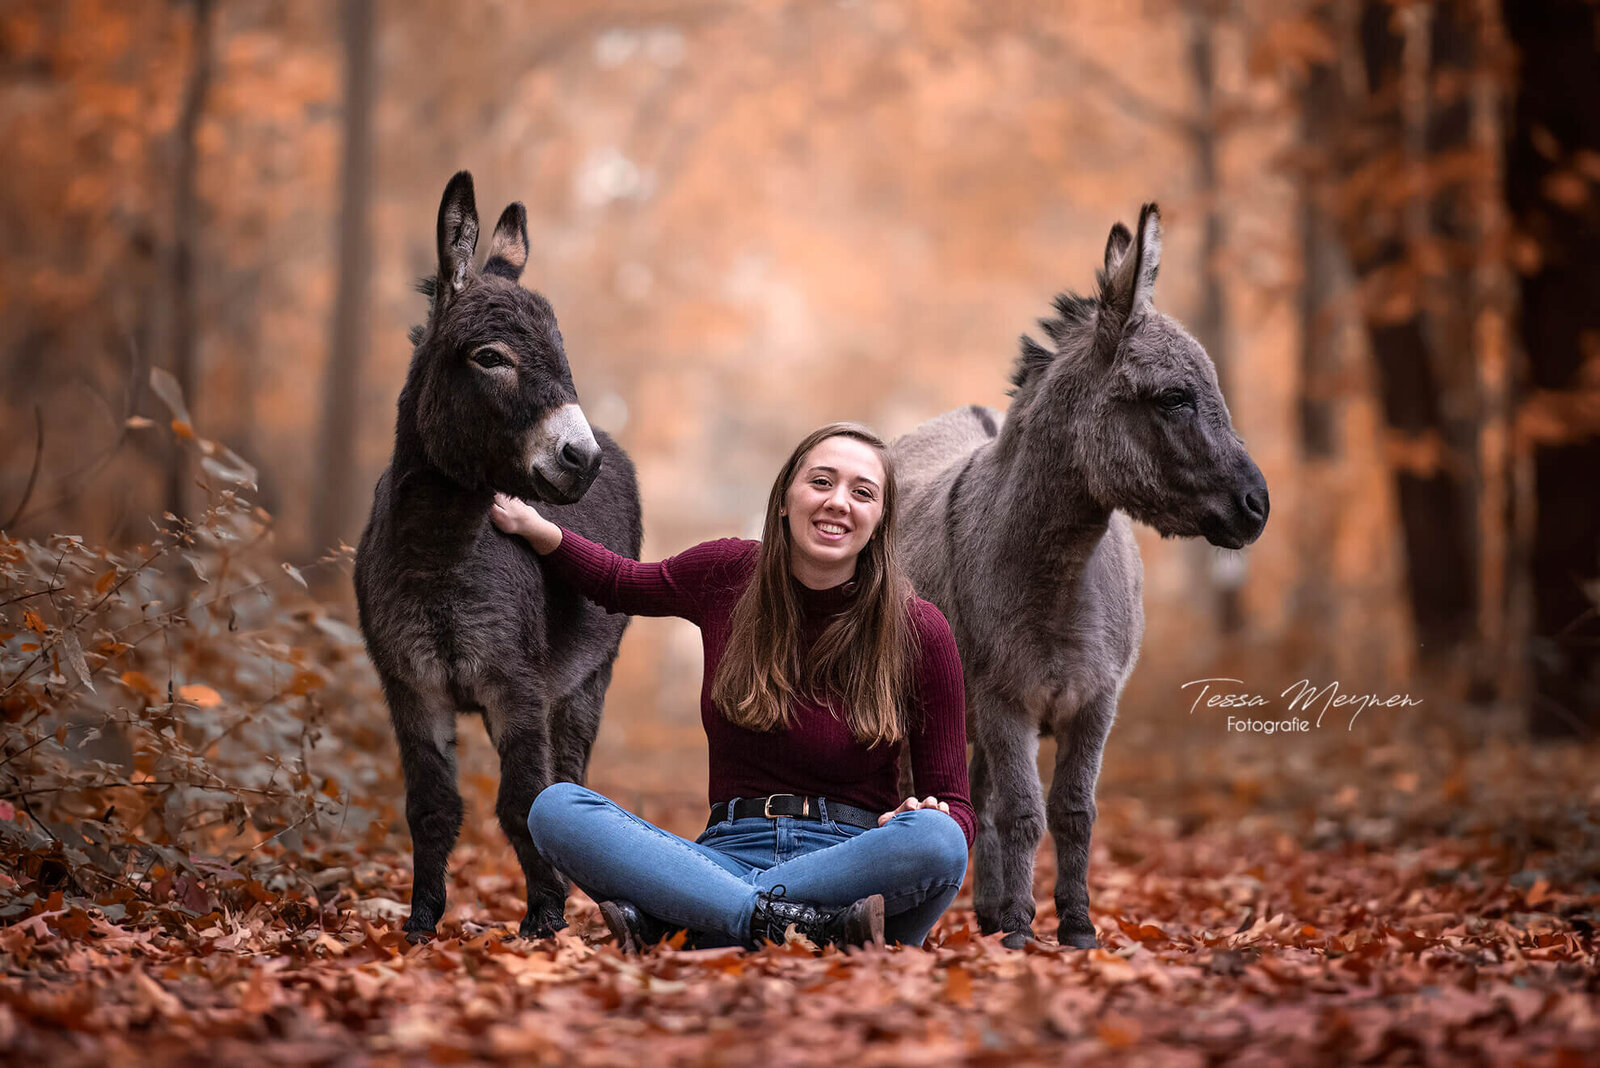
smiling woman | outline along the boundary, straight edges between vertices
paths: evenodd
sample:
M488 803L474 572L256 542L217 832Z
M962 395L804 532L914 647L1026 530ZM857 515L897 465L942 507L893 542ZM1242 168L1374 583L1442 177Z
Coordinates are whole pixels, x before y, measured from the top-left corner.
M858 737L887 745L905 736L899 696L905 684L913 637L904 602L911 590L895 559L895 497L892 470L881 442L863 426L833 423L810 434L796 446L769 493L757 582L749 583L733 609L733 638L713 680L712 699L735 724L758 731L791 724L791 710L801 690L838 697L838 711ZM802 658L799 645L805 623L803 601L807 592L844 588L852 592L834 624L822 631Z
M610 611L685 617L700 626L706 651L701 713L709 744L711 814L705 834L693 842L673 836L577 784L559 783L540 793L528 817L530 831L541 852L596 900L620 945L634 950L687 927L701 946L780 941L791 924L818 944L921 943L961 885L975 824L968 796L963 686L950 626L936 608L914 595L894 555L895 479L881 439L861 425L836 422L801 440L771 487L761 542L730 539L703 544L660 563L637 564L552 523L521 501L501 496L492 515L500 529L526 538L557 574ZM900 740L908 741L917 796L898 799Z
M794 515L803 528L794 542L790 561L796 577L810 588L826 588L852 577L856 556L866 544L883 514L882 489L885 478L883 458L877 450L859 439L838 435L823 439L805 454L805 467L786 489L781 516Z

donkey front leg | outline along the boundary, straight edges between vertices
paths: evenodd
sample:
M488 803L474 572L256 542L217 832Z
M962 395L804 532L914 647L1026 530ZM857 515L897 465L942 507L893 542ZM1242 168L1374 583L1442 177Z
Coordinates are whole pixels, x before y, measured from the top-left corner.
M974 745L970 771L970 791L977 822L974 847L974 907L980 929L985 935L1000 930L1000 917L1003 895L1000 842L995 822L995 809L990 789L991 779L986 753L981 741ZM901 794L911 796L908 791L902 787Z
M1009 948L1020 948L1034 936L1032 924L1036 911L1033 886L1036 853L1045 829L1045 814L1037 768L1038 726L1002 707L980 711L978 726L984 756L988 812L992 812L997 857L987 866L999 869L997 928L1008 933L1001 942Z
M1094 699L1055 730L1058 748L1047 808L1049 828L1057 849L1055 900L1059 920L1058 941L1062 945L1085 949L1098 946L1094 925L1090 921L1087 879L1092 831L1096 816L1095 792L1104 745L1115 715L1116 693L1108 693Z
M433 935L446 907L446 864L462 824L463 806L457 783L455 712L446 701L425 699L418 691L396 679L383 680L401 757L406 790L406 816L413 843L414 869L411 910L404 927L409 941L423 942Z
M563 914L570 884L536 851L526 822L535 797L553 780L553 757L548 724L542 710L508 723L494 738L502 767L495 813L517 856L526 882L527 910L518 930L523 938L546 938L567 925ZM527 707L539 707L532 702Z
M605 697L612 675L612 662L607 662L597 669L570 695L556 702L552 711L550 732L553 757L553 781L569 781L581 785L585 783L591 751L598 732Z

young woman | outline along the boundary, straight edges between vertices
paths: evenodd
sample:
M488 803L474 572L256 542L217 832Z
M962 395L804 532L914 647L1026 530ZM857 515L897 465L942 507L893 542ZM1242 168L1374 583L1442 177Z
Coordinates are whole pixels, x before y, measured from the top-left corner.
M558 574L612 612L685 617L702 628L705 657L701 710L709 745L711 815L706 831L694 842L671 835L578 784L556 783L540 793L529 814L529 828L540 852L596 900L620 947L635 951L677 928L689 928L701 946L781 941L791 923L818 944L921 943L960 887L975 826L968 794L963 686L959 659L949 625L936 607L913 596L893 553L896 486L883 442L864 426L838 422L813 432L797 446L771 489L761 542L728 539L704 543L657 564L632 562L551 523L522 501L498 497L492 518L503 531L524 536ZM900 742L908 741L917 796L896 803Z

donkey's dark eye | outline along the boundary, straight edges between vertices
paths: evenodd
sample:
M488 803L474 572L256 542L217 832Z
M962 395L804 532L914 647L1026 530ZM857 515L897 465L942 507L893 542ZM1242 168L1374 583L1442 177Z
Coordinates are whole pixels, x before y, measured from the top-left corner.
M502 352L491 346L484 346L474 351L471 357L473 363L484 369L492 369L512 366L511 362Z
M1157 395L1156 401L1165 412L1175 413L1185 408L1194 408L1194 399L1192 393L1185 389L1168 389Z

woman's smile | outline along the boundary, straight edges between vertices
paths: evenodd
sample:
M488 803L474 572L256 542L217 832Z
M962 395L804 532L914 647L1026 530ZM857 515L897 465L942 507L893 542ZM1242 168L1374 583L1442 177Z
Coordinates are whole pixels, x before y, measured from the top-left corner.
M837 435L820 441L802 461L784 497L784 514L788 519L792 541L791 570L805 586L824 590L854 577L856 558L869 541L882 518L884 469L878 452L860 440Z

